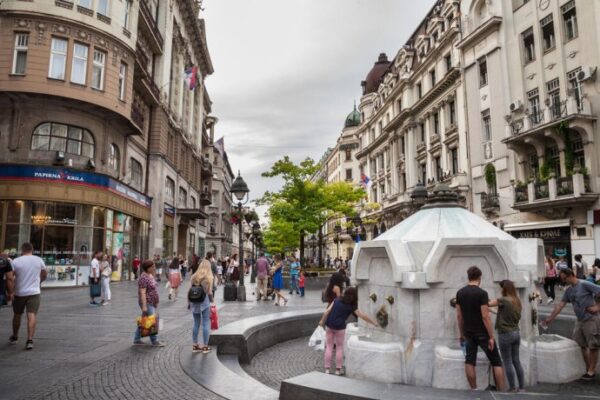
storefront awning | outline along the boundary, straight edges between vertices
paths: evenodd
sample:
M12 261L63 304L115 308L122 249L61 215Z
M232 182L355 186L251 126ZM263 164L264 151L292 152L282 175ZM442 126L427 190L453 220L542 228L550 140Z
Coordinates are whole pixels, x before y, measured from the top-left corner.
M506 224L503 229L508 232L515 231L532 230L552 228L562 227L566 227L570 226L570 219L561 219L559 220L544 221L536 222L522 223Z
M177 215L183 217L190 219L206 219L208 218L208 214L203 211L204 210L198 209L177 209L176 212Z

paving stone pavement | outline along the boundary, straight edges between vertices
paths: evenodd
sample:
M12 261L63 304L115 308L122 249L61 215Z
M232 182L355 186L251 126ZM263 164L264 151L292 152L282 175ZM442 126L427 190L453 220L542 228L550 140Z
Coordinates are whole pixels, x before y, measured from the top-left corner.
M179 301L168 301L164 280L160 290L161 302L158 310L165 324L159 336L167 345L163 348L131 345L135 326L135 319L139 312L135 281L112 284L113 300L111 305L103 307L90 307L87 288L49 289L43 291L41 308L38 317L38 327L35 337L35 350L24 351L26 326L22 323L19 344L8 345L12 315L10 308L0 308L0 400L72 399L191 399L219 399L216 395L200 386L185 374L179 363L179 354L182 348L191 347L191 335L192 319L184 299L186 291L182 289ZM217 293L220 325L242 318L306 307L313 307L321 302L319 291L307 292L305 299L293 295L287 307L275 307L269 302L253 302L252 287L248 285L248 303L222 302L222 288Z
M323 371L323 351L317 351L308 347L308 337L283 342L267 349L255 355L250 364L241 366L249 375L268 386L279 391L281 383L284 380L313 371Z

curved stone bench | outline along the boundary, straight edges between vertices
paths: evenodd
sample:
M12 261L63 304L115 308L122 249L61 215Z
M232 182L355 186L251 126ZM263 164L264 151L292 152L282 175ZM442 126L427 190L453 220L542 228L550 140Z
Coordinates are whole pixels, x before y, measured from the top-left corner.
M248 364L255 354L278 343L302 337L310 336L318 324L319 320L323 314L325 308L315 308L301 311L288 311L244 319L228 324L212 333L210 337L209 344L217 347L219 355L238 355L240 363Z
M180 363L183 369L194 381L216 394L227 399L238 400L256 399L263 400L274 400L279 398L279 392L252 378L243 371L239 365L232 365L231 356L236 356L238 363L249 363L255 354L278 343L311 335L323 313L323 307L299 311L288 311L243 319L226 325L211 334L209 344L214 347L210 354L192 353L187 346L182 347L180 355Z

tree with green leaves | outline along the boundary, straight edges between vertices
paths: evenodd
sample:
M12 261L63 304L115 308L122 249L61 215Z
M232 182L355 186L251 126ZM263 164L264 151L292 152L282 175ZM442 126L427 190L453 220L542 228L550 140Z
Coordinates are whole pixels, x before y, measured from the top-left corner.
M346 182L326 183L323 179L316 180L312 179L321 166L308 157L297 165L287 156L273 164L270 171L262 173L263 177L273 178L277 177L283 179L283 187L277 192L266 192L263 197L259 200L259 204L268 205L268 213L271 220L271 224L265 233L265 243L269 246L267 239L267 232L269 232L272 248L299 248L301 261L304 262L304 237L307 232L315 232L321 229L325 222L332 218L354 215L357 202L365 195L364 191Z

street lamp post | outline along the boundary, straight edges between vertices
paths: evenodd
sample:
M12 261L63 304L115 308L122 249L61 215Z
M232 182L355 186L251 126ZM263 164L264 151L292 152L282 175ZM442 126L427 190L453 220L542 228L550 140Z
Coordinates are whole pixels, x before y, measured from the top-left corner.
M241 176L238 170L238 174L231 186L230 191L238 201L238 210L242 215L242 206L248 202L249 188ZM238 257L239 263L242 265L241 270L237 297L238 301L246 301L246 293L244 283L244 278L245 274L243 270L243 241L242 218L239 218L238 224L239 226L239 253Z
M337 224L336 224L334 228L335 235L334 242L336 243L337 247L337 257L339 260L339 249L340 239L341 225Z
M255 283L256 281L256 262L257 258L256 256L257 248L257 237L260 227L259 223L255 221L252 225L252 265L251 279L251 283Z

